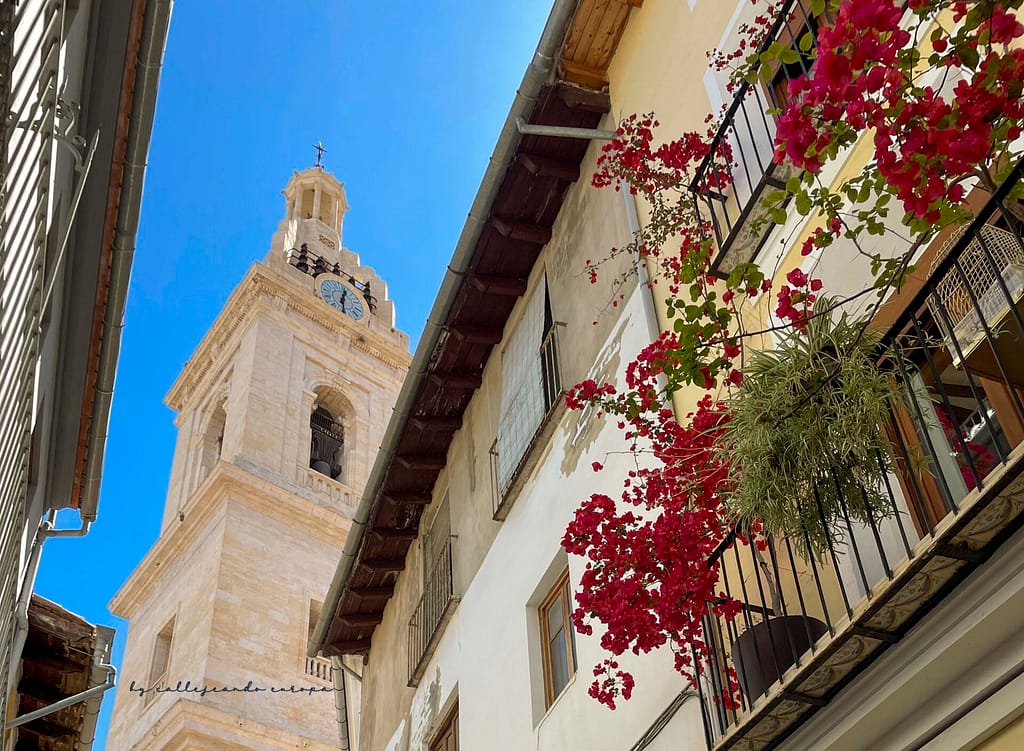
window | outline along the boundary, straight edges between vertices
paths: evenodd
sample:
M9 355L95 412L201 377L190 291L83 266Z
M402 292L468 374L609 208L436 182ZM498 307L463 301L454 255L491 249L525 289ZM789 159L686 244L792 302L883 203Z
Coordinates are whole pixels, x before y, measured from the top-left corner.
M816 44L820 25L828 23L828 19L824 14L817 16L812 15L809 1L799 0L785 25L780 30L776 40L797 53L797 59L787 63L778 64L770 83L770 100L773 107L782 108L789 102L789 81L799 77L808 74L814 62L813 48ZM807 46L807 39L811 40L811 46Z
M576 651L574 634L570 618L572 598L569 582L568 568L566 569L539 608L539 613L545 696L545 708L550 707L575 674L576 668Z
M546 282L544 276L527 301L523 316L502 352L502 381L501 408L497 441L494 450L496 457L496 472L499 496L504 497L516 474L521 462L548 414L557 402L561 393L561 385L556 334Z
M166 680L171 650L175 620L172 618L160 631L157 635L154 644L150 669L148 688L155 688L163 685ZM145 694L148 703L157 693L149 692Z
M200 441L200 459L199 482L206 478L222 455L224 435L226 422L226 399L213 408L208 417L207 422Z
M344 427L340 419L335 418L329 410L323 406L317 406L310 417L311 438L309 467L313 470L336 480L340 479L342 474L342 461L344 449Z
M455 595L453 572L453 550L448 498L447 493L438 507L429 530L422 538L423 572L423 584L422 595L410 621L408 634L409 660L409 687L417 685L428 660L432 654L458 599Z
M456 706L441 727L430 744L429 751L458 751L459 746L458 739L458 707Z

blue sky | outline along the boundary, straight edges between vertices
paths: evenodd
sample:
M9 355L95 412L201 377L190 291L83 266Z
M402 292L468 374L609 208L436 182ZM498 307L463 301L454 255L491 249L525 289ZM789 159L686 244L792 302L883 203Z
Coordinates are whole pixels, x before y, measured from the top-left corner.
M93 622L117 626L115 661L120 662L127 625L110 614L106 605L157 536L175 440L172 414L162 399L245 270L264 255L284 209L281 192L293 170L311 166L317 139L327 147L323 164L345 184L348 199L344 243L384 277L397 307L397 322L415 345L518 84L536 46L551 0L469 3L451 0L370 2L181 0L175 5L164 62L111 421L98 520L87 538L46 542L36 590ZM102 749L114 696L107 695L96 748ZM77 527L75 512L62 512L61 524Z

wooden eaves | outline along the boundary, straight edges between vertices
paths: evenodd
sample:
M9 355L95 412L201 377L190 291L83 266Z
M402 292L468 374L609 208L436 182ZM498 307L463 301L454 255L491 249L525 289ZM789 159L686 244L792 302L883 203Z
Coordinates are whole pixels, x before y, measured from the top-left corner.
M445 465L449 447L475 390L480 387L483 369L495 345L499 343L511 311L527 286L527 280L559 214L568 187L580 177L580 165L591 143L586 140L546 136L522 135L488 213L488 219L477 240L468 266L443 323L445 331L434 350L429 371L419 382L409 414L388 428L398 432L397 449L379 477L371 477L368 487L378 487L369 512L365 534L335 601L333 613L318 643L325 656L366 652L405 562L407 552L417 537L421 512L430 502L435 482ZM529 124L595 129L610 110L606 73L632 8L639 7L643 0L580 0L562 43L557 71L540 90L528 120Z

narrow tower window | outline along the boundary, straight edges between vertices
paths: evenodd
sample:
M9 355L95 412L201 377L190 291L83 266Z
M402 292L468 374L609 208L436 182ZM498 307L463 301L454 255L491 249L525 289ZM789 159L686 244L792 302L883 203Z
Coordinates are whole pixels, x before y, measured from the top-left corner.
M342 472L342 461L344 449L344 428L340 420L337 420L324 406L318 406L312 413L310 422L311 432L310 461L310 468L333 479L340 479Z
M166 681L171 649L175 620L172 618L160 631L157 635L154 644L151 663L148 688L152 689L163 685ZM154 691L146 693L147 702L156 695Z

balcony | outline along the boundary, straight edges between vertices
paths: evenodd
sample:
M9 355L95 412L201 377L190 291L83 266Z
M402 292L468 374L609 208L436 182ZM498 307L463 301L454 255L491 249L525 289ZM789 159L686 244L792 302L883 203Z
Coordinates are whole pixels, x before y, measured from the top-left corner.
M453 537L449 535L442 542L425 578L423 593L408 626L408 687L415 687L422 676L428 661L434 652L445 625L450 619L459 600L454 589L452 550Z
M767 239L772 223L762 202L769 191L783 189L789 178L801 174L794 166L774 163L775 118L768 111L781 109L787 99L789 81L808 72L813 62L810 50L801 50L800 40L809 32L814 39L819 21L828 20L811 13L811 0L787 0L782 3L775 21L758 52L764 52L772 44L779 43L796 52L795 62L779 66L770 80L741 84L724 114L708 155L697 169L690 189L701 214L711 225L719 251L712 264L713 272L725 278L737 264L752 261Z
M502 520L507 517L521 484L538 458L535 447L545 444L564 406L558 336L559 330L566 324L555 322L542 339L535 361L526 368L527 375L520 384L515 394L509 401L510 406L501 419L498 434L490 450L494 520Z
M884 651L899 640L1022 525L1024 506L1024 319L1024 244L1019 202L1008 197L1024 176L1023 163L987 204L974 222L937 252L921 288L897 316L882 340L877 363L897 382L903 399L892 408L890 424L879 426L893 444L896 472L879 472L894 513L861 525L852 521L847 507L820 560L804 560L790 539L773 539L763 553L744 545L723 545L708 565L719 564L721 591L743 604L734 620L709 615L704 624L710 657L699 686L708 749L773 747L822 707ZM721 699L728 669L735 669L740 688L738 710L728 709Z
M304 666L304 675L325 683L330 683L332 679L332 665L330 661L319 657L305 657Z

